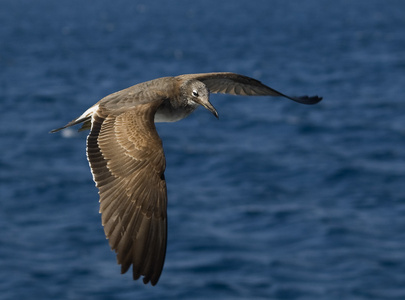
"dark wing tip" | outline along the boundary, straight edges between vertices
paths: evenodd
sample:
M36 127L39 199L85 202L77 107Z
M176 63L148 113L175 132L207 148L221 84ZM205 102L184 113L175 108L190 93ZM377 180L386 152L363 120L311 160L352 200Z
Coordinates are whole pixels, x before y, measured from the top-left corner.
M302 96L298 97L288 97L292 100L302 104L310 105L315 104L319 102L323 99L323 97L315 96L310 97L308 96Z

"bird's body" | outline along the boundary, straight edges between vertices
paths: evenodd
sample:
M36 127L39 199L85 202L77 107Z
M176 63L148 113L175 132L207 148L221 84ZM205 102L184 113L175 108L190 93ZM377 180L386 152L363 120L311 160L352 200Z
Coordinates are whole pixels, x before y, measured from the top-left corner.
M82 129L91 129L87 141L87 155L94 179L100 195L100 210L105 233L112 249L116 251L118 263L121 264L121 272L125 273L132 264L134 280L144 275L144 283L156 284L162 272L166 250L167 230L167 217L166 213L167 201L166 183L164 178L165 160L162 144L155 127L155 122L171 122L180 120L186 117L200 105L206 108L218 117L216 110L209 101L209 93L224 93L240 95L282 96L300 103L311 104L319 102L322 98L316 97L290 97L276 91L251 78L233 73L207 73L203 74L190 74L173 77L164 77L138 84L107 96L84 112L81 116L54 132L83 122Z

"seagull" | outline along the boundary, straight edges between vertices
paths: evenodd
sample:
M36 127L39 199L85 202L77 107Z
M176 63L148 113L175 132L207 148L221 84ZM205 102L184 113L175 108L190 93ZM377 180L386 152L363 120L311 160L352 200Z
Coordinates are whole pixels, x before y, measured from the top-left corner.
M117 261L121 266L121 274L126 273L132 265L133 280L138 280L142 275L144 284L156 285L163 270L167 241L167 191L164 173L165 169L165 158L162 143L155 126L155 122L173 122L183 119L193 112L197 107L202 106L218 118L218 113L209 100L209 93L220 93L250 96L279 96L304 104L315 104L323 99L317 96L290 97L275 90L250 77L228 72L216 72L214 73L186 74L173 77L164 77L141 83L106 96L78 117L62 127L51 131L55 132L71 126L83 123L79 131L91 129L87 139L87 156L95 184L99 191L100 212L105 234L111 248L117 255Z

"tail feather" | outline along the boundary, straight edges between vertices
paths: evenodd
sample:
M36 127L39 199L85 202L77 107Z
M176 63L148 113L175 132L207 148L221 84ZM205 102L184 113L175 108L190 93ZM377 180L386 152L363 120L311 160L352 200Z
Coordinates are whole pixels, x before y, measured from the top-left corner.
M91 127L91 118L94 112L98 111L99 105L95 104L84 112L82 115L75 119L70 122L64 126L60 128L50 131L50 133L58 132L59 131L71 126L73 126L81 123L84 122L83 126L78 130L81 131L92 128Z
M80 131L88 129L90 129L91 121L91 116L86 116L88 117L80 118L73 120L64 126L63 127L51 130L50 133L54 133L64 129L81 123L84 122L84 123L80 129L78 130Z
M88 120L84 121L84 122L81 127L78 131L80 132L86 130L90 130L91 128L91 118Z

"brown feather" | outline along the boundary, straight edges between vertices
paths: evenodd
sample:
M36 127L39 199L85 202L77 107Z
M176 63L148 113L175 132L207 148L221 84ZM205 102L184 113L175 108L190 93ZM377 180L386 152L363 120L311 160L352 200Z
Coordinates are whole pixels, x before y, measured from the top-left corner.
M100 199L100 210L106 236L109 240L111 248L117 252L117 260L122 266L122 271L126 272L132 263L134 278L144 275L144 280L156 284L162 271L166 247L166 232L167 225L166 208L167 196L163 173L165 169L165 160L161 141L156 131L153 119L155 112L160 102L149 104L142 104L117 114L111 114L101 105L93 118L92 129L88 138L88 157L96 185L99 189ZM148 254L152 251L153 255Z

